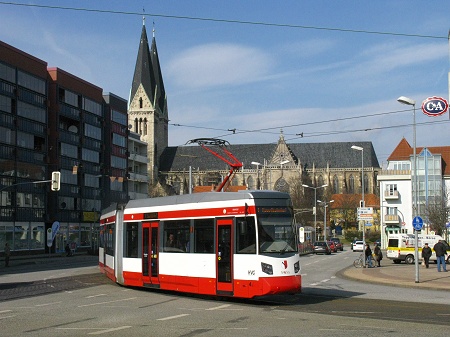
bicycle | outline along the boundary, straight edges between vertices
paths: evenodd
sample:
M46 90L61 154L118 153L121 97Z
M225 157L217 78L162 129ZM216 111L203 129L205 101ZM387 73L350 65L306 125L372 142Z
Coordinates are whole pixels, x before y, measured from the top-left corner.
M353 266L356 268L362 268L364 263L363 263L365 256L365 254L361 254L353 263ZM368 266L370 268L374 268L375 266L375 260L373 259L370 260L370 266L368 261L366 261L366 266Z

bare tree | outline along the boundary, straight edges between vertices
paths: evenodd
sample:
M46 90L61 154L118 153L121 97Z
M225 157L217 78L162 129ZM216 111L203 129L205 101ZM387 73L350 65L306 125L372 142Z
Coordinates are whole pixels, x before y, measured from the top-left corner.
M425 214L429 224L431 230L435 231L438 235L442 235L445 231L446 227L446 223L448 222L450 214L450 207L448 202L449 200L449 193L443 191L442 196L434 198L434 201L428 202L428 205L425 206Z

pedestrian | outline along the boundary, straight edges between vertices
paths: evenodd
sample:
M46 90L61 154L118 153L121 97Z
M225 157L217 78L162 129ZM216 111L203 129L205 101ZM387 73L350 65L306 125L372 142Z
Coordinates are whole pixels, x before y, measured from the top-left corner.
M366 266L367 268L371 268L372 256L372 251L369 245L370 244L366 244L365 252Z
M426 268L429 268L429 260L432 255L432 251L428 244L429 243L425 243L423 248L422 249L422 257L424 261Z
M9 267L9 263L10 257L11 252L10 247L8 243L5 243L4 249L5 257L5 267Z
M71 251L69 243L66 243L65 250L67 258L68 257L72 256L72 251Z
M374 252L375 258L377 262L377 267L381 267L380 262L382 260L383 256L382 252L380 248L377 243L373 244L375 245Z
M437 265L438 272L441 272L441 266L442 264L443 271L446 272L447 272L446 266L445 255L447 255L446 248L446 247L443 242L443 240L439 240L434 246L433 249L435 252L436 253Z

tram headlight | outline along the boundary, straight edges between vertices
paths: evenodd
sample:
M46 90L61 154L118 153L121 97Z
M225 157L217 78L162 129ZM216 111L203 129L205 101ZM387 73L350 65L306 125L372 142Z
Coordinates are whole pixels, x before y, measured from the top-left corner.
M294 265L294 273L298 273L300 269L300 264L298 260Z
M263 272L269 275L273 275L273 269L272 265L261 262L261 264L262 272Z

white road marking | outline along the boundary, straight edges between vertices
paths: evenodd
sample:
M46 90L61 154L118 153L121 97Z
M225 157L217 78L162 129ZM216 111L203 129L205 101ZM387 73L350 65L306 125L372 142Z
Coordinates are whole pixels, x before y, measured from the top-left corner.
M98 295L93 295L85 297L86 298L93 298L102 296L106 296L106 294L96 294Z
M15 317L18 315L9 315L11 316L6 316L0 317L0 319L3 319Z
M0 314L3 313L12 312L12 310L2 310L1 312L0 310Z
M123 327L112 328L100 331L92 332L88 334L90 335L98 335L111 332L125 329L130 328L132 327L130 326L121 326Z
M59 302L47 303L36 305L34 306L39 307L40 307L52 305L62 303L60 300Z
M103 302L93 303L91 304L81 305L77 306L80 307L78 308L91 306L98 305L102 305L107 304L120 302L125 301L133 300L137 298L138 297L133 297L131 298L130 298L118 300Z
M208 311L217 310L229 310L240 311L244 309L240 308L233 308L225 309L227 308L231 306L232 305L226 304L228 305L223 305L216 307L206 309L204 309Z
M191 314L181 314L179 315L173 316L157 319L159 321L163 321L173 319L179 318L190 315Z

